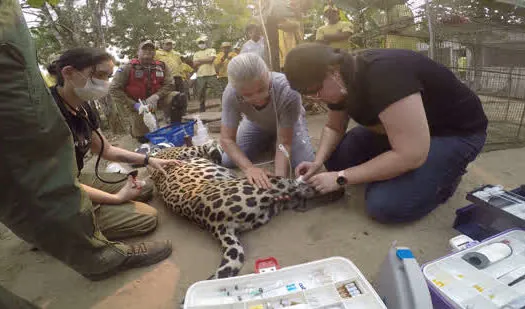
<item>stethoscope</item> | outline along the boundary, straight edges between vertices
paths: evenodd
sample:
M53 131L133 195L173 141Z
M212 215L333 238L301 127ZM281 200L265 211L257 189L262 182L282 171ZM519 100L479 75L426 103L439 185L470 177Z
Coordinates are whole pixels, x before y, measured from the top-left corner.
M79 106L81 107L83 113L81 113L79 108L75 108L72 106L61 97L57 90L58 97L61 103L65 104L70 109L75 112L75 116L77 116L86 122L89 128L96 133L99 138L101 142L101 148L98 155L95 165L95 175L101 182L109 184L117 184L122 182L127 181L128 177L132 176L134 180L138 174L138 170L134 170L130 172L123 178L115 181L105 180L100 176L98 171L100 162L105 146L104 138L102 136L88 118L87 116L87 112L83 106Z

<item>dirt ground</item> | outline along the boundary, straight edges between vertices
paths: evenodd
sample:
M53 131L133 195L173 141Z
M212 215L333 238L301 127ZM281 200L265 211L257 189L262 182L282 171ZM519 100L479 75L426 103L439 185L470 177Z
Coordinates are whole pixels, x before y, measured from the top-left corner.
M364 213L364 191L362 187L350 188L347 196L343 199L305 213L285 212L260 229L246 233L241 237L248 257L241 274L253 273L255 259L274 255L283 267L332 256L343 256L353 261L372 282L391 243L411 247L421 264L449 253L448 239L458 234L452 227L456 209L469 204L464 198L466 192L482 184L501 184L508 188L513 188L523 183L522 176L525 172L525 148L484 153L473 163L455 195L447 202L425 218L415 223L398 225L381 225L369 219ZM44 308L176 308L188 287L194 282L205 279L214 272L220 261L220 246L209 234L184 219L168 212L159 198L155 197L151 204L160 211L159 229L145 239L170 239L174 246L174 253L167 261L147 268L132 270L101 282L90 282L53 258L44 253L30 250L31 246L19 239L7 229L0 225L0 284ZM324 114L308 117L310 135L317 144L325 118ZM122 139L118 144L132 148L129 139Z

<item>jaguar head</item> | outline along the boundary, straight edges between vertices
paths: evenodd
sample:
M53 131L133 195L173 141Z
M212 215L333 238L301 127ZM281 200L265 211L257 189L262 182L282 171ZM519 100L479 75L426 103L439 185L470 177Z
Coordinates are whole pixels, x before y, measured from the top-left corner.
M216 140L213 139L202 146L209 159L216 164L221 164L222 162L222 155L224 151L220 145Z

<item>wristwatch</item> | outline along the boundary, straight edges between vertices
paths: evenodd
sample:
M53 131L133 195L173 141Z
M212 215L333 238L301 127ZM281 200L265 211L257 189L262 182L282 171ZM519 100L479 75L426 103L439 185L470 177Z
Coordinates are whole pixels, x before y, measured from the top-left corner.
M338 172L336 181L339 186L343 186L347 184L347 179L344 173L344 170L342 170Z

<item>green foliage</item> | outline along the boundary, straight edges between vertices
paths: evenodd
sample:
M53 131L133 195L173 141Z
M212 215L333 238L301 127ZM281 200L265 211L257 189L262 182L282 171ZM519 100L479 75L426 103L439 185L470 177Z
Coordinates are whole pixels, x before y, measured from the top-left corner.
M525 9L492 0L473 0L469 1L461 0L439 0L431 3L431 6L435 14L437 20L446 20L453 16L461 16L470 18L472 20L483 23L490 23L504 25L510 25L525 24Z
M46 65L50 64L51 60L51 56L57 54L57 52L61 50L61 47L59 42L51 32L45 27L37 27L29 29L34 39L36 49L39 63Z
M44 0L29 0L27 1L30 6L34 8L39 8L43 6L44 5L46 1Z
M22 7L32 7L31 14L37 16L39 22L32 29L41 62L45 63L50 55L69 48L80 46L117 47L125 54L131 57L135 56L139 42L145 39L160 41L168 37L175 41L175 49L182 54L189 54L196 50L195 40L202 35L206 35L210 40L213 47L218 49L222 41L243 44L245 26L252 20L256 20L248 6L257 4L257 0L121 0L117 1L101 0L21 0ZM522 24L525 20L524 10L490 0L433 0L431 4L435 19L441 21L455 14L468 17L482 23L489 22L507 25ZM332 0L338 7L344 10L345 14L353 23L357 32L370 31L381 31L375 17L378 11L391 2L399 2L399 0L381 0L359 1ZM313 1L313 8L306 12L302 19L305 37L310 41L315 39L315 31L324 24L323 9L326 1ZM355 36L356 44L360 46L366 45L366 37ZM418 28L423 34L426 30L426 16L420 19L421 26Z
M30 6L34 8L41 8L46 2L53 6L57 6L60 1L61 0L28 0L27 3Z
M187 54L196 50L196 39L202 35L206 35L211 41L213 47L218 49L222 41L237 42L244 34L244 28L250 19L251 13L247 8L247 0L210 0L176 1L151 1L147 2L143 0L123 0L113 2L110 10L113 23L108 35L110 43L122 49L123 53L131 57L135 56L139 42L146 39L158 41L168 38L175 40L174 48L182 54Z

